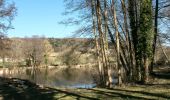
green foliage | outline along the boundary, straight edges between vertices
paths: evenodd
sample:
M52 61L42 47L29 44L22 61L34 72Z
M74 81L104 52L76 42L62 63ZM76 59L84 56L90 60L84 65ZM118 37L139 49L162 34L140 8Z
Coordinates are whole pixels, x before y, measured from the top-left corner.
M138 38L139 36L139 48L142 56L143 55L145 57L151 57L152 53L152 43L154 34L153 29L152 14L152 5L151 0L143 0L142 4L141 2L140 15L140 30Z
M136 63L136 67L134 73L135 76L136 72L138 77L137 81L140 81L144 79L144 81L148 79L148 72L150 61L153 56L152 55L152 47L154 34L153 29L152 9L152 0L139 0L132 1L134 0L129 0L129 14L130 24L131 30L132 42L134 46L135 57Z

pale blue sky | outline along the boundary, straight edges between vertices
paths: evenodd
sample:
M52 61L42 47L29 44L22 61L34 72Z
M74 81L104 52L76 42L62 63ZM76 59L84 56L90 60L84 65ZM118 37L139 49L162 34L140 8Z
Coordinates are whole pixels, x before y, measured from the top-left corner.
M62 14L65 10L63 0L13 0L15 3L18 10L17 11L17 16L16 16L14 21L12 22L14 29L8 31L8 36L11 37L23 37L27 36L29 37L33 35L38 35L42 36L43 35L47 37L59 37L57 38L63 37L70 36L73 31L75 30L75 26L67 26L59 24L57 23L59 22L66 18L67 17L62 15Z

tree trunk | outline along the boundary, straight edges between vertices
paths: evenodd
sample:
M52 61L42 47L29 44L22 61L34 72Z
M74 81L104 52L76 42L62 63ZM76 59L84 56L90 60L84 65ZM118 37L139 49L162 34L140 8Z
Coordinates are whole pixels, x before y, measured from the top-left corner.
M99 34L100 45L100 49L102 60L103 70L104 76L103 74L104 80L103 86L105 87L107 83L108 78L107 69L109 68L107 68L109 64L108 59L106 52L106 45L105 36L102 30L102 19L101 10L100 6L101 8L100 2L101 1L97 0L96 10L97 22Z
M102 74L103 76L102 69L101 62L99 48L98 37L96 31L96 23L95 10L95 1L93 0L91 0L91 5L92 13L93 27L93 33L95 37L95 44L96 50L97 60L99 72L99 81L102 82L103 82L103 78Z
M155 4L156 2L155 11L155 18L154 23L155 21L154 26L154 35L153 48L152 46L153 52L152 51L153 58L152 56L151 62L150 73L152 74L153 73L153 69L155 56L156 46L157 42L158 28L158 6L159 0L156 0Z
M143 69L145 70L142 70L142 76L143 76L142 80L144 83L148 83L149 79L149 70L150 60L152 60L148 58L154 57L152 55L152 46L154 34L153 29L152 11L152 0L142 0L140 4L141 4L140 7L140 27L139 38L139 42L138 46L139 46L140 55L142 56L142 60L141 61L143 65L142 68Z
M144 59L144 71L145 69L144 74L144 82L146 85L149 81L149 58L147 57L145 58Z
M127 48L127 52L126 52L128 55L128 60L129 58L128 65L129 63L128 67L129 66L128 80L133 81L134 80L133 77L135 75L133 71L134 70L134 66L133 59L134 61L133 56L133 50L131 45L131 41L129 31L127 19L127 11L125 3L125 0L121 0L122 7L124 18L124 26L126 34L126 40Z
M118 29L117 18L116 11L114 3L114 0L112 0L112 11L114 18L114 24L115 30L116 44L117 57L117 61L118 75L118 85L121 86L122 84L121 70L120 61L120 49L119 36Z

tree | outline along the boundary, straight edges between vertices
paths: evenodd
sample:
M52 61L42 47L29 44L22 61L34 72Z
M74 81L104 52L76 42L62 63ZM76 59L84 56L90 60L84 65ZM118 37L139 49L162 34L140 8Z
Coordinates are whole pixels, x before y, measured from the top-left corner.
M156 46L157 42L158 30L158 11L159 3L158 5L159 1L160 0L156 0L155 3L155 10L154 23L154 36L153 45L152 50L153 48L152 54L153 56L151 60L151 66L150 71L152 75L153 72L154 60L155 56Z
M0 34L3 36L7 30L11 29L12 28L11 23L11 22L13 19L16 13L16 8L14 3L10 4L6 3L6 1L4 0L0 0L0 21L1 19L0 28Z
M3 63L4 65L7 57L9 58L10 56L10 52L11 48L10 49L11 44L11 40L4 36L1 36L0 39L0 45L1 43L0 48L0 52L1 50L0 55L1 59L2 58Z
M154 34L153 29L152 11L152 0L143 0L141 3L140 22L140 30L139 41L142 42L142 46L141 47L143 48L140 48L144 51L140 53L144 54L143 55L143 59L144 71L143 79L144 78L143 80L146 84L149 80L149 71L150 59L152 56L152 50L153 34Z
M146 83L148 82L149 74L149 70L150 60L152 56L152 48L153 34L152 11L152 1L150 0L135 1L135 3L133 0L129 0L129 8L130 20L132 36L135 52L136 65L138 69L137 71L138 73L138 81L142 80L142 81ZM136 6L139 5L141 6Z
M50 43L48 39L44 39L43 44L44 47L42 48L46 49L44 51L44 55L43 53L44 57L44 63L47 67L48 64L50 64L50 57L49 59L50 54L54 52L54 49Z
M110 67L110 63L107 46L108 46L108 41L111 42L117 55L117 68L116 72L118 73L118 83L120 86L123 82L127 82L142 81L147 83L149 78L149 67L151 60L153 57L153 46L152 48L154 34L153 30L152 7L152 0L140 0L142 1L134 0L110 0L110 2L107 0L66 0L68 8L71 8L70 13L78 11L86 11L86 13L79 13L86 17L86 20L81 17L77 17L80 19L75 21L71 22L69 20L68 23L78 22L76 23L82 23L86 22L89 27L91 28L84 30L89 34L93 32L94 37L96 46L97 57L99 70L100 81L103 86L108 86L103 84L107 83L109 81L109 77L108 68ZM121 5L121 9L117 6ZM90 19L91 23L88 23ZM93 31L88 31L90 29ZM81 30L77 32L82 32ZM129 17L126 16L129 15Z
M27 61L28 66L37 67L41 65L46 64L47 66L48 62L48 59L51 52L53 52L53 49L51 45L48 41L47 39L37 36L33 36L32 38L25 38L23 41L22 48L23 46L23 53L25 57L26 63Z
M22 49L23 44L23 40L19 38L14 38L10 39L11 41L10 49L11 47L10 52L10 58L15 62L21 61L23 58L23 47Z
M114 4L114 0L112 0L112 8L114 19L115 32L116 42L116 46L117 56L117 60L118 74L118 84L121 85L122 85L122 81L121 72L120 57L120 43L118 29L117 18L116 9Z
M4 0L0 0L0 22L1 20L0 25L0 52L1 50L0 54L2 59L3 57L3 63L6 55L7 56L8 55L7 50L8 52L10 45L9 47L10 43L10 42L5 33L10 29L12 28L11 23L11 22L13 19L16 13L16 8L14 3L10 4L9 4Z

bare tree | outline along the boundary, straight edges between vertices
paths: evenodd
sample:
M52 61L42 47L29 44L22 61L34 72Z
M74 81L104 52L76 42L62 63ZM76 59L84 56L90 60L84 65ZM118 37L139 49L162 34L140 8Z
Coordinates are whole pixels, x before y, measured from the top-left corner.
M38 67L40 65L47 64L48 62L48 58L51 52L53 52L53 49L49 42L44 38L38 36L34 36L31 38L25 38L23 41L23 53L28 64L30 67L30 65L34 67Z
M6 3L6 1L4 0L0 0L0 22L1 20L0 25L0 49L1 53L0 51L1 58L5 59L3 58L6 58L4 57L8 55L7 50L8 52L10 45L9 47L9 43L10 43L8 38L7 37L5 33L10 29L12 28L11 26L11 22L13 19L16 13L16 8L14 3L10 4ZM4 60L3 61L4 63Z

